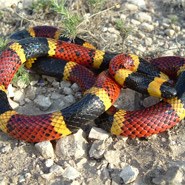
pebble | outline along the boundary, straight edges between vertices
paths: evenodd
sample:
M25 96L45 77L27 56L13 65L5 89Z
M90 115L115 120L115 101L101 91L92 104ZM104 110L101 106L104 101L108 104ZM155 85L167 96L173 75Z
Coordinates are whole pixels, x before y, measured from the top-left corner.
M90 150L89 151L89 156L92 158L98 159L102 158L106 148L105 143L103 140L96 140L96 142L95 140L91 146Z
M92 139L104 140L108 138L109 136L109 134L107 132L100 128L94 127L93 126L89 134L89 138Z
M139 173L139 170L136 168L132 166L128 165L124 167L121 171L119 175L123 181L125 183L123 184L128 184L135 181Z
M12 98L16 95L14 94L15 88L11 85L13 84L9 84L8 87L7 91L8 89L8 97Z
M71 89L74 91L72 92L77 92L81 89L80 88L77 83L73 83L71 86Z
M19 89L15 91L14 94L14 98L13 99L14 101L19 103L20 102L23 100L24 100L25 96L25 94L23 90Z
M8 99L10 106L13 108L11 109L15 109L19 107L19 104L11 99L10 98Z
M64 101L69 104L71 104L75 102L75 99L73 95L70 94L64 97Z
M64 87L63 90L64 94L69 95L73 94L73 93L72 89L68 87Z
M53 147L50 141L45 141L37 143L35 145L36 148L45 159L51 159L49 158L53 159L54 157L55 156Z
M109 150L105 152L104 155L104 156L108 163L112 164L116 166L119 165L120 161L120 151L114 150Z
M59 176L63 174L64 172L64 168L63 170L62 166L56 164L52 165L52 166L49 171L50 173L56 175L54 176Z
M86 154L87 146L87 142L83 136L83 131L80 129L78 132L72 135L67 136L58 140L56 144L56 155L64 160L73 158L74 159L78 159L84 157Z
M153 183L157 185L166 184L182 185L183 185L182 181L184 176L183 172L183 168L182 168L178 166L171 166L173 167L168 168L165 174L159 174L155 177L152 180Z
M146 4L144 0L128 0L126 1L132 3L136 5L140 8L146 8Z
M139 26L139 27L141 31L143 31L150 32L154 30L154 26L151 24L144 22Z
M70 180L73 180L79 177L80 176L80 172L79 172L74 168L72 166L68 166L64 171L63 173L63 177L64 177Z
M130 3L125 3L124 7L129 10L131 11L135 11L134 12L138 10L138 6Z
M48 168L52 166L54 163L53 159L47 159L45 162L45 166Z
M35 105L41 110L44 111L48 110L52 103L49 97L47 97L43 95L38 95L34 100Z
M11 147L9 143L5 143L7 144L3 146L0 146L0 152L4 154L5 153L7 153L11 151Z
M135 17L138 21L143 22L152 22L152 18L148 13L142 12L137 12L139 13L135 14Z
M166 35L170 37L174 36L175 32L175 30L171 29L166 29L165 32Z

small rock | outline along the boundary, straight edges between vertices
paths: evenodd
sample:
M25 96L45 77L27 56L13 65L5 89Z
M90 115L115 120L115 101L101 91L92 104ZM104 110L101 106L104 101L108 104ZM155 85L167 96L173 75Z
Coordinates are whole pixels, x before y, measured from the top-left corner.
M19 107L19 104L15 102L9 98L8 99L9 103L12 108L15 109Z
M26 97L30 99L30 100L34 100L36 95L37 88L32 86L31 86L27 88L26 93Z
M145 38L145 43L147 46L151 46L153 42L152 38L148 37L149 38Z
M64 87L62 88L66 87L70 87L71 85L71 83L67 81L61 81L60 83L60 87Z
M122 170L119 175L124 182L124 184L128 184L136 180L137 177L139 173L139 170L136 168L132 166L128 165L126 166L122 169Z
M19 103L20 101L24 100L25 96L24 92L21 90L16 90L14 94L14 100L13 98L14 101Z
M15 88L11 85L13 84L9 84L8 87L7 91L8 89L8 97L13 98L15 94L14 95Z
M71 88L74 92L78 92L80 89L80 87L76 84L78 83L73 83L71 87Z
M55 176L59 176L63 174L64 173L64 169L59 165L54 164L50 169L50 173L54 174Z
M42 78L47 80L47 81L51 83L55 81L55 78L50 76L44 75L42 75Z
M0 152L3 153L7 153L11 151L11 147L10 144L5 143L7 144L1 147L0 148Z
M45 162L45 166L49 168L50 167L54 164L54 163L53 159L47 159Z
M24 181L26 180L24 176L25 175L20 175L18 181L20 183L26 182Z
M130 3L125 3L124 7L129 10L132 11L137 11L138 10L138 6Z
M91 146L90 150L89 151L89 155L91 158L100 159L102 158L104 153L105 153L105 148L106 150L105 144L103 140L96 140L96 142L95 140Z
M131 19L131 23L134 25L138 25L142 23L140 22L139 21L135 19Z
M140 1L136 0L128 0L126 1L132 3L136 5L140 8L146 8L146 4L144 0L138 0Z
M56 100L61 99L63 96L60 94L56 92L53 92L51 95L51 99Z
M104 140L108 138L109 136L109 134L107 132L100 128L94 127L93 127L90 132L89 134L89 138L93 139Z
M65 102L70 104L75 103L75 99L73 95L70 94L66 96L65 95L64 100Z
M80 172L79 172L74 168L70 166L69 166L64 170L63 177L64 177L70 180L73 180L79 177L80 176Z
M64 160L65 159L72 159L70 158L78 159L86 155L87 143L83 136L83 131L80 129L78 132L72 135L67 136L58 140L56 146L56 155Z
M120 162L120 152L116 150L109 150L105 152L104 155L104 156L108 163L115 165L118 165Z
M50 98L43 95L38 95L36 99L35 98L34 102L39 109L43 111L44 111L48 110L52 103L50 100Z
M164 175L160 174L156 177L155 176L152 180L152 182L157 185L163 184L167 184L182 185L182 180L184 179L183 170L181 167L177 166L173 166L169 168Z
M108 30L109 32L114 34L119 35L121 33L113 27L109 27Z
M66 95L70 95L74 93L73 92L72 89L68 87L64 87L63 90L63 91Z
M49 158L53 159L54 157L54 150L52 145L51 142L47 141L43 141L43 142L36 143L35 146L36 148L45 159L49 159Z
M150 32L154 30L154 26L151 24L144 22L139 26L141 31L143 31Z
M170 37L172 37L175 33L176 32L172 29L166 29L165 32L166 35Z
M143 12L140 12L136 14L135 18L141 22L146 22L144 21L148 22L151 22L152 21L152 17L147 13Z
M53 87L58 88L59 88L60 84L59 82L55 81L53 81L52 84Z

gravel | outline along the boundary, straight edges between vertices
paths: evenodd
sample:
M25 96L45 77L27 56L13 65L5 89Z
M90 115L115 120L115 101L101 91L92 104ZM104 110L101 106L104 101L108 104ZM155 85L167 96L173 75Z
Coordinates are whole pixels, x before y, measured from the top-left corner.
M185 184L185 165L184 160L185 146L185 135L184 122L183 122L167 132L141 140L137 139L130 139L112 136L103 130L94 126L84 131L80 129L77 133L71 135L52 142L48 141L34 144L26 143L13 139L2 132L0 135L0 184L4 185L13 184L36 184L85 185L101 184L110 185L129 184L142 185L164 184L181 185ZM87 18L92 17L81 26L79 36L90 42L95 44L99 49L115 52L129 52L137 54L142 57L151 58L160 56L171 55L185 56L185 29L184 16L185 0L178 0L153 1L146 0L129 0L121 1L115 0L121 5L118 8L106 10L97 14L93 14L90 10L83 16ZM37 115L60 110L70 105L79 100L83 96L77 84L64 81L59 81L54 78L43 75L30 74L32 80L28 85L19 80L17 84L10 85L8 89L9 101L12 107L23 114ZM42 25L46 24L61 27L59 16L56 16L47 12L32 12L27 8L32 2L28 0L18 1L11 1L7 0L1 2L0 9L3 14L0 24L0 30L1 36L8 36L16 30L26 28L37 24ZM158 102L159 99L144 96L129 89L123 89L121 95L116 103L117 107L132 110L150 106ZM81 1L74 1L70 8L75 11L76 7L81 7L84 11L88 9L84 3L80 4ZM116 26L116 21L119 19L123 20L125 30L120 31ZM107 8L112 5L110 0L106 5Z

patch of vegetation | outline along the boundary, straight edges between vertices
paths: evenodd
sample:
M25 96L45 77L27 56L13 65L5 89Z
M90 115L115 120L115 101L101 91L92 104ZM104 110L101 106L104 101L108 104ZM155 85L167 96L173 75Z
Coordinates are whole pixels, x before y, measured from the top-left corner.
M83 19L79 14L72 12L66 6L66 0L59 0L61 1L54 0L50 0L52 8L52 10L61 16L61 24L62 24L65 31L66 32L65 35L70 37L73 38L77 35L77 27Z
M122 38L124 41L130 34L131 36L132 32L133 28L129 26L125 23L126 22L121 19L117 19L115 23L116 29L119 30Z
M107 0L87 0L87 5L88 3L89 8L92 12L90 13L95 13L102 10L103 9L105 4Z
M22 65L17 72L14 77L12 81L13 84L17 84L17 83L20 79L23 83L28 84L30 83L29 74L26 70L23 65Z

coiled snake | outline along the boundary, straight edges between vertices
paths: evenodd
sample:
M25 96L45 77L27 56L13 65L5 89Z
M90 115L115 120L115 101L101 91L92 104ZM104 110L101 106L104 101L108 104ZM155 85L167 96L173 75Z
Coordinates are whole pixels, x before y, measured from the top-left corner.
M115 54L102 51L96 49L91 45L78 38L73 40L74 43L70 43L68 38L62 37L60 32L57 28L48 26L37 26L24 31L17 32L9 38L17 40L9 43L5 49L0 53L0 129L4 132L15 138L31 142L38 142L46 140L54 140L70 134L89 121L94 120L98 126L116 135L128 136L132 138L139 137L146 137L166 130L172 127L181 121L185 116L184 81L185 59L180 57L163 57L151 60L152 65L143 59L133 54ZM78 102L62 110L48 114L32 116L20 114L13 110L9 104L6 93L7 88L18 69L24 62L27 68L31 68L41 74L45 74L69 80L77 82L81 87L84 92L83 98ZM121 86L128 87L146 94L163 98L162 102L143 110L132 111L118 110L112 106L118 97L120 93ZM61 60L53 59L50 61L47 59L37 61L36 57L42 57L44 56L63 59ZM83 66L97 69L102 72L97 76ZM176 83L175 88L169 80L169 75Z

